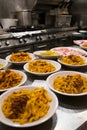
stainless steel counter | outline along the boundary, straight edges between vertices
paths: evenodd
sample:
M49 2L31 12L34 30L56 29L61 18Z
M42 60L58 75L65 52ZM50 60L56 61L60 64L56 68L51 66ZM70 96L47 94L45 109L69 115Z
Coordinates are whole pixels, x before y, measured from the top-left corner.
M57 95L59 102L59 106L56 112L51 119L50 119L44 123L37 126L32 127L28 128L23 128L23 130L76 130L83 122L87 120L87 94L86 96L76 97L70 97L59 95ZM44 85L46 88L46 78L48 77L38 76L32 75L27 73L23 70L23 66L21 66L9 64L8 67L9 68L21 70L27 74L28 79L26 83L24 84L28 85L29 83L31 86L33 82L33 85L37 85L38 87L38 83L40 85ZM14 130L19 130L19 128L10 127L5 125L1 123L0 124L0 130L7 130L5 129ZM82 73L87 73L87 67L83 67L85 68L80 68L75 71L77 71L84 72ZM62 70L74 70L72 69L62 66Z

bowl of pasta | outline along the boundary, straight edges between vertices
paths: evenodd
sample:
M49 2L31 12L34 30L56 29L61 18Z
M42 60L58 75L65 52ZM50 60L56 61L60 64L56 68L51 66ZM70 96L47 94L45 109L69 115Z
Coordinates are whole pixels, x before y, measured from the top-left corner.
M35 60L33 60L29 62L24 65L24 70L28 72L29 73L40 76L48 75L60 70L61 68L61 64L55 61L51 60L37 59Z
M16 87L14 88L18 87L26 82L27 78L26 74L23 72L18 70L10 69L6 69L4 70L0 70L0 92L3 92L10 89Z
M76 68L83 67L87 66L87 57L76 55L69 55L65 56L62 56L62 57L58 59L58 62L62 64L63 65L68 66L66 67Z
M24 64L30 61L31 60L35 59L35 57L33 53L25 52L16 52L14 53L13 51L13 53L7 56L6 59L8 62L19 65Z
M7 67L8 63L5 59L1 59L0 57L0 69L5 69L3 68Z
M39 51L35 51L33 54L38 57L40 58L47 59L56 59L61 56L58 54L60 53L49 50L41 50Z
M56 96L53 92L49 90L44 88L45 87L39 87L39 88L35 86L21 86L23 87L15 88L11 89L7 91L0 96L0 121L4 124L9 125L7 126L18 127L24 128L25 127L30 127L38 125L45 122L46 121L52 117L56 111L58 107L59 101L58 103L58 98Z
M61 71L57 72L49 76L48 76L46 81L48 86L54 93L68 96L80 96L87 95L87 74L85 74L80 72L74 71Z

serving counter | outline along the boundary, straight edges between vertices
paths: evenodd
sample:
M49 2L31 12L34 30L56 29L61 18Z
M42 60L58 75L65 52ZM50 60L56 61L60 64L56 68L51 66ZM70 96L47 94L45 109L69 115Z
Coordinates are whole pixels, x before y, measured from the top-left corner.
M73 96L73 97L61 95L59 95L61 94L57 95L59 101L59 105L55 114L47 121L39 125L33 127L23 128L21 129L26 130L75 130L82 124L86 121L87 121L87 95L83 96L75 96L77 97ZM23 66L17 65L16 65L9 63L8 68L20 70L26 73L27 77L27 81L26 81L25 85L29 85L38 86L36 87L42 86L47 87L46 82L46 80L47 76L36 76L28 73L23 70ZM18 130L21 128L7 126L1 123L0 124L0 130L7 130L5 129L12 130ZM87 73L87 67L83 67L83 68L76 69L75 71L79 71L85 73ZM64 66L62 66L61 70L75 70ZM82 130L84 130L83 128ZM87 127L86 128L87 130Z

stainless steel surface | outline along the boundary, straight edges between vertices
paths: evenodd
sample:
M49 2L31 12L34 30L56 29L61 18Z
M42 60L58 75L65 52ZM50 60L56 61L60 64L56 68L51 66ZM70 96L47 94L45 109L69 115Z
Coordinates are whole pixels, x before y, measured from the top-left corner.
M69 13L71 15L76 15L78 16L73 18L77 20L75 21L79 21L79 22L82 26L83 23L84 26L87 25L87 19L84 17L87 17L87 13L86 15L87 9L87 1L85 0L68 0L68 1L66 0L43 0L45 1L39 0L13 0L15 1L11 0L8 0L8 5L6 0L1 1L3 0L0 0L0 18L10 18L14 17L13 13L11 12L14 12L29 9L27 10L32 10L37 11L34 13L45 13L47 17L48 15L50 19L49 21L49 23L52 18L50 18L49 13L50 15L50 10L55 10L56 8L58 9L63 8L63 5L65 9L67 4L68 8L69 8ZM68 5L69 1L70 1L72 2L70 2L71 4L70 8ZM75 22L74 26L76 24L78 24L78 22ZM43 19L42 20L43 22Z
M44 24L48 26L54 26L53 22L54 23L55 23L53 17L49 15L50 10L54 8L55 9L62 0L51 0L53 1L48 0L44 1L40 0L14 0L14 3L13 1L12 3L13 0L8 0L8 4L6 4L6 0L0 0L0 17L3 18L15 18L13 11L14 12L18 12L17 18L19 19L19 26L28 26L26 25L30 26L31 24L34 25ZM37 17L38 18L34 18L33 16L33 13L32 16L33 18L31 18L31 13L28 11L32 11L32 10L36 13ZM46 16L41 16L44 14ZM26 11L23 10L28 10ZM20 13L21 11L21 15Z
M30 51L34 51L34 45L35 47L35 48L39 49L40 48L45 49L47 46L46 42L47 44L48 42L50 46L47 48L51 49L54 44L56 40L56 45L55 46L57 45L57 42L60 42L57 40L61 39L62 41L62 42L68 38L68 37L72 37L73 35L74 30L78 29L76 28L65 28L61 29L63 28L59 29L55 28L56 29L45 29L32 31L18 32L12 32L14 33L10 32L5 34L0 35L0 53L6 51L4 50L8 50L13 51L14 50L14 46L16 50L24 48L26 49L31 47L29 46L31 45L33 49ZM38 47L35 46L39 45Z
M42 42L46 42L46 41L50 42L52 40L56 41L54 40L56 39L70 37L68 36L72 35L72 31L70 35L70 31L69 33L55 33L51 34L47 33L43 34L39 34L35 35L36 34L30 35L29 32L27 37L27 35L23 36L19 35L17 37L17 34L14 38L13 35L10 34L6 35L2 35L0 38L1 39L0 42L0 51L6 49L7 47L7 49L16 47L17 49L18 46L22 46L20 47L25 46L26 48L26 44L28 47L31 43L32 45Z
M37 2L37 0L13 0L15 1L11 0L8 0L8 2L7 4L7 0L0 0L0 18L12 18L13 16L12 12L23 10L27 9L32 10Z
M47 121L37 126L25 128L22 129L24 130L76 130L76 128L80 126L83 122L87 120L87 95L79 97L69 97L60 95L56 95L58 96L59 103L59 107L57 109L56 113ZM27 75L28 78L25 84L26 85L32 85L32 83L37 86L42 85L46 87L46 80L47 76L38 76L32 75L27 73L23 70L23 66L10 64L9 63L8 68L20 70L26 73ZM19 130L19 128L11 127L5 125L1 123L0 124L0 130L4 130L8 129L11 130ZM78 69L76 70L84 73L87 73L87 67L83 67L85 68ZM75 70L73 69L72 69L62 66L61 70ZM8 54L3 54L6 56L9 54L7 53Z
M19 9L13 12L12 13L14 18L15 16L18 20L18 26L32 26L32 11L37 2L37 0L28 0L30 1L26 0L25 0L26 8L24 9ZM28 8L27 9L27 7L28 7Z
M72 36L72 32L78 28L61 28L60 30L56 28L56 29L47 29L42 30L28 31L16 33L9 33L5 35L0 35L0 57L3 58L7 58L5 57L15 51L25 51L32 52L38 49L44 49L41 47L45 47L46 50L52 43L52 47L56 43L57 46L61 46L59 42L60 39L64 47L66 38L67 38L67 43L69 40L69 45L71 44L68 37L70 36L70 37ZM76 128L80 126L86 119L87 121L87 94L86 96L76 97L70 97L59 95L58 94L59 106L55 114L49 120L44 123L40 124L40 125L28 128L23 128L23 130L76 130ZM31 85L32 83L35 85L46 85L46 80L47 76L37 76L30 74L29 74L23 70L23 66L11 64L9 62L8 68L20 70L26 73L27 77L28 77L26 82L25 85ZM11 127L5 125L1 123L0 124L0 130L7 130L5 129L14 130L19 130L19 128ZM83 67L85 68L78 69L76 70L85 73L87 73L87 67ZM72 69L62 66L61 70L74 70ZM47 44L48 42L49 44L49 45ZM63 43L64 40L64 45ZM77 45L76 47L78 47Z
M70 15L61 15L57 14L56 17L55 26L58 27L70 27L71 20L72 16Z
M1 17L0 22L2 26L3 30L8 30L12 27L16 27L17 25L18 19L8 18L2 18Z
M29 10L20 10L22 11L18 11L14 12L15 17L18 19L18 24L19 28L21 26L32 26L32 24L31 11Z
M7 4L7 0L2 0L4 1L0 0L0 18L4 18L11 17L12 16L11 12L16 11L23 10L21 9L26 9L27 7L25 0L13 0L15 1L11 0L8 0L8 2ZM2 10L3 10L3 11L2 12Z
M26 4L28 8L28 9L32 11L35 6L36 5L38 0L25 0Z

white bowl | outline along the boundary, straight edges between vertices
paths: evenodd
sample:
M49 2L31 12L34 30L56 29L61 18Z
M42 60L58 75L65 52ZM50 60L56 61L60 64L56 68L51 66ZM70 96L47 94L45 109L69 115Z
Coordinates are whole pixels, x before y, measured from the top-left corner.
M23 62L14 62L10 60L11 56L11 54L6 57L6 60L11 63L15 64L20 65L24 64L30 61L35 59L35 58L34 54L30 53L29 54L31 58L31 60Z
M4 69L8 64L8 63L5 59L1 59L0 57L0 65L1 63L2 67L0 67L0 69Z
M87 42L87 40L73 40L73 42L77 45L84 44L82 43Z
M58 71L61 69L61 64L55 61L51 60L43 60L53 65L56 69L55 71L44 73L40 73L32 72L28 69L29 63L33 62L35 60L33 60L31 61L28 63L27 63L23 66L24 70L30 73L35 75L42 76L48 75ZM37 59L38 61L43 59Z
M80 47L85 50L87 50L87 47L83 46L85 43L81 44L80 43ZM86 44L87 44L87 43L86 42Z
M80 30L79 32L83 34L87 34L87 31L85 30Z
M0 92L3 92L12 88L15 88L20 86L26 82L27 78L26 74L23 72L18 70L10 69L13 71L17 73L18 73L23 76L23 77L20 83L17 85L13 87L2 89L1 88ZM4 70L0 70L1 71L6 71Z
M52 102L49 103L50 107L50 109L49 109L47 114L43 117L36 121L29 123L25 123L21 125L21 124L15 122L15 123L10 120L11 119L6 118L3 112L1 106L2 108L2 104L3 102L11 93L16 92L23 89L26 90L24 89L29 90L34 90L32 89L37 88L39 87L29 86L22 86L18 88L14 88L7 91L0 96L0 122L2 122L2 123L7 125L10 126L15 127L19 127L23 128L26 127L30 127L38 125L45 122L46 121L52 117L55 113L58 107L59 101L58 103L58 99L54 93L49 90L47 90L48 94L52 99Z
M81 73L82 72L72 71L61 71L57 72L53 74L52 74L49 76L48 77L46 81L48 86L48 88L49 88L54 92L57 94L59 94L67 96L80 96L87 95L87 92L76 94L72 94L66 93L59 91L56 90L56 88L55 90L53 85L55 78L59 77L57 76L62 76L60 77L64 76L76 74L79 74L87 78L87 74Z
M61 55L63 56L68 55L75 55L86 56L87 54L87 52L85 50L74 47L54 47L56 48L52 48L51 50L57 52Z
M48 50L42 50L40 51L36 51L33 53L34 55L40 57L38 58L49 59L57 59L57 58L61 56L59 54L53 55L45 55L47 54L43 55L41 54L44 53Z
M86 63L84 64L78 65L74 65L62 62L59 58L58 61L60 64L61 62L61 64L71 68L78 68L87 66L87 57L81 56L79 57L83 58Z

